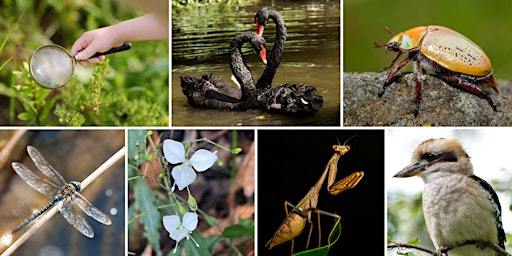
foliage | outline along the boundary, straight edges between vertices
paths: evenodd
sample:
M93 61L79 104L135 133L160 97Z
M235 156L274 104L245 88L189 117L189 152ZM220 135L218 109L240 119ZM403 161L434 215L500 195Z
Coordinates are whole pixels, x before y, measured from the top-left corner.
M20 102L23 109L17 116L17 118L24 121L29 125L47 125L48 117L52 108L55 104L57 97L50 97L51 90L44 89L36 84L30 75L28 63L24 62L22 70L16 70L12 72L14 77L12 86L10 87L0 86L0 93L7 95L14 99L16 99Z
M128 207L131 214L129 221L129 233L132 232L134 222L141 222L144 226L144 235L155 251L157 255L163 255L161 241L162 219L167 230L166 235L174 231L174 238L182 231L190 229L190 233L182 233L180 238L188 237L180 243L175 245L175 249L169 255L180 255L183 249L187 255L211 255L215 246L222 240L226 240L232 246L233 250L237 250L231 241L244 237L254 237L254 220L242 220L238 223L221 230L215 218L209 215L201 209L201 205L197 205L192 191L187 184L185 187L175 186L180 179L174 172L186 170L202 175L205 167L214 163L203 163L207 160L211 161L212 152L202 149L197 150L193 155L190 151L191 145L201 141L205 141L233 154L241 151L235 146L231 149L225 148L213 141L203 138L195 140L179 142L167 140L162 143L155 143L151 137L153 131L129 130L128 137L128 152L130 173L129 184L135 194L133 203ZM205 221L208 225L217 228L220 234L204 238L200 231L188 222L184 216L194 211L200 216L199 221ZM182 189L188 193L188 199L183 198L173 191ZM172 176L178 179L171 179L171 169L168 161L175 162ZM169 223L169 216L163 220L164 215L173 215L174 221ZM183 219L183 226L177 225L175 221ZM154 184L159 189L151 189L149 184ZM176 147L176 143L181 145Z
M32 53L39 46L52 43L58 44L68 49L81 34L89 30L114 24L145 13L118 2L96 0L84 1L31 1L8 0L0 2L0 35L7 35L0 47L0 82L0 98L8 98L10 117L0 116L1 124L18 125L117 125L121 126L146 125L168 125L168 41L132 42L132 50L109 56L110 62L96 65L95 70L75 68L75 74L69 84L56 90L39 89L33 82L26 64Z

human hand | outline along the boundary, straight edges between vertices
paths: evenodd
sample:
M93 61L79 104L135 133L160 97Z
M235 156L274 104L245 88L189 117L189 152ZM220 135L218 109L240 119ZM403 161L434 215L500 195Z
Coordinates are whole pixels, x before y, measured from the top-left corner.
M70 53L81 65L86 66L90 63L93 64L97 63L105 59L105 56L102 56L91 58L91 56L98 52L105 52L109 50L114 47L120 46L122 43L117 42L115 30L111 26L88 31L84 33L76 40L71 49Z

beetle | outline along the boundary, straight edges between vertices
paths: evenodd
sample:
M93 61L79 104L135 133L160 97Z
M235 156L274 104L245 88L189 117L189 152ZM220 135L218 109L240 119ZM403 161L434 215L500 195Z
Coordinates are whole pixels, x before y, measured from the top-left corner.
M390 64L382 69L383 71L393 66L400 56L404 54L405 58L397 63L390 72L385 81L382 90L378 94L381 98L386 88L394 82L392 80L399 70L412 61L416 80L415 118L418 114L421 95L421 77L423 73L428 72L452 86L487 100L494 111L497 111L497 107L490 95L491 89L498 93L498 85L495 81L492 74L492 65L489 59L485 53L479 46L463 35L451 29L441 26L433 25L416 27L397 34L393 35L387 26L385 30L393 36L385 45L374 44L376 48L385 46L388 51L398 52Z

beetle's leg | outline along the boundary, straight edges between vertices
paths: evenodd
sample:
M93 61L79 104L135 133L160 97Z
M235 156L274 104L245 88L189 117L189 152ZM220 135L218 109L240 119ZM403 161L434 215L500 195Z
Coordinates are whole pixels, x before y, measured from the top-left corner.
M395 56L391 63L387 66L386 66L381 69L381 72L391 67L401 55L404 52L400 51L395 55Z
M393 83L390 83L391 80L398 71L402 68L409 63L410 59L408 57L404 59L396 64L394 68L391 70L384 83L382 90L379 92L378 96L381 97L382 97L387 86L388 86Z
M414 70L416 78L416 88L415 107L415 111L414 116L417 117L419 110L421 95L421 90L422 82L421 84L422 74L422 69L419 61L415 61L414 66Z
M478 96L483 99L486 99L495 112L497 111L497 106L496 104L486 91L482 89L482 87L472 82L458 78L458 77L446 75L437 75L437 78L438 77L444 81L452 86Z

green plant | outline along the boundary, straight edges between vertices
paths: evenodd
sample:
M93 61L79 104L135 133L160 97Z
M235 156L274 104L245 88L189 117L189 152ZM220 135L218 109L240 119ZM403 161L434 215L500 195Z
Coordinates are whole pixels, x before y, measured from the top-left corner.
M20 102L23 109L16 117L24 121L29 125L48 125L48 117L58 98L50 95L52 91L41 87L36 84L30 75L29 67L27 62L23 62L23 70L14 70L12 73L15 78L10 88L5 88L1 91L6 95L10 95L12 99L16 99Z
M232 250L241 254L237 247L233 244L233 240L243 237L254 237L254 222L250 220L243 220L222 230L217 222L216 218L203 211L194 196L194 187L189 187L195 178L195 171L199 177L212 163L213 157L217 159L216 154L204 149L199 149L193 153L189 151L193 144L205 141L215 146L221 150L225 150L234 154L240 152L240 148L227 149L217 143L204 138L180 142L166 139L162 144L153 142L152 131L130 130L128 136L129 145L128 150L130 174L129 187L133 191L134 197L133 203L129 207L129 234L133 228L134 224L139 222L144 225L144 235L155 251L157 255L162 255L160 231L164 224L172 239L178 241L170 254L179 253L183 250L189 255L211 255L215 246L222 240L226 240L231 246ZM217 229L220 235L205 237L196 229L198 214L208 225ZM175 192L185 188L187 198L182 197ZM149 184L157 185L158 189L151 189ZM168 160L174 164L171 172ZM193 177L187 176L189 172L194 173ZM190 238L180 242L185 237Z
M155 126L168 125L169 80L168 69L168 41L132 42L133 47L130 51L109 57L110 62L105 68L105 63L95 66L91 80L91 71L76 67L74 76L67 85L56 90L41 89L32 82L26 65L34 50L41 45L52 43L60 45L68 49L83 32L100 27L111 25L120 21L143 15L141 11L132 9L129 5L120 4L116 2L99 0L66 2L52 1L31 1L5 0L0 5L0 35L7 35L0 44L0 102L10 102L4 108L9 107L8 116L0 116L1 125L60 125L141 126L146 125Z

